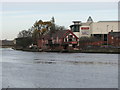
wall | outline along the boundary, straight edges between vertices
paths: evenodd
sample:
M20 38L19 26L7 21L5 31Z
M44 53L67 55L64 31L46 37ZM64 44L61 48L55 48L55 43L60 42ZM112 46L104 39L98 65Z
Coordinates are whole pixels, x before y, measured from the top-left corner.
M112 32L118 32L118 22L116 21L101 21L97 22L93 22L90 26L91 30L91 34L106 34L112 30L114 31ZM109 25L108 27L106 26ZM119 23L120 23L120 22L119 21Z

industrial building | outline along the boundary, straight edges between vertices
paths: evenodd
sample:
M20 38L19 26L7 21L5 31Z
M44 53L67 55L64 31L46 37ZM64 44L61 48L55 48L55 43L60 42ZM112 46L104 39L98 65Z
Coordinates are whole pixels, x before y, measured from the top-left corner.
M120 25L119 21L102 21L94 22L92 18L91 17L90 15L89 18L88 17L87 22L75 21L72 22L75 24L71 25L70 26L70 27L73 32L76 36L80 38L81 37L86 36L84 37L88 36L86 37L94 36L99 38L105 41L107 41L107 36L110 31L111 33L111 29L113 32L119 32L120 31L118 27Z

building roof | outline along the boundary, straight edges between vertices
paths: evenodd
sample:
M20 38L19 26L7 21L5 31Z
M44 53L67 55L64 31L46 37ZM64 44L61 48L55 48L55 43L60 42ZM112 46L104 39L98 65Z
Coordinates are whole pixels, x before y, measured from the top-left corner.
M76 25L78 24L74 25L76 24L68 26L70 27L70 28L74 26L82 26L80 24Z
M88 17L87 22L93 22L93 20L90 15L89 18Z
M97 21L100 22L120 22L120 21L115 20L117 21L114 20L112 21Z
M50 40L51 38L56 39L58 37L59 38L63 38L70 33L72 34L77 38L79 38L75 35L74 35L72 31L68 30L57 30L54 32L49 32L41 38L44 38L42 39Z
M74 24L77 24L75 23L79 24L82 22L80 21L73 21Z

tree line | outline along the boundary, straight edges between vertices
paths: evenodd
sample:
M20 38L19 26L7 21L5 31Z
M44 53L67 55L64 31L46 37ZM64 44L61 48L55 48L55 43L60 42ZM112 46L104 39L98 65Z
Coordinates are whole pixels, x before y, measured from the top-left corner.
M37 41L40 37L48 32L58 30L65 30L65 28L66 27L57 25L56 26L55 21L53 16L52 19L49 21L44 21L40 20L35 22L31 28L27 30L21 30L18 34L16 40L15 38L16 42L16 46L20 46L24 48L25 48L32 44L35 45L37 45Z

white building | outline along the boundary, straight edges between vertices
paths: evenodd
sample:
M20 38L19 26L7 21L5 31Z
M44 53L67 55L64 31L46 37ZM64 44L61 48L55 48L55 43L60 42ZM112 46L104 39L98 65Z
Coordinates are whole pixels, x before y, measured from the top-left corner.
M87 36L87 37L94 36L102 38L104 38L105 42L106 41L108 32L112 32L110 31L113 30L113 32L119 32L120 30L118 27L120 24L120 22L118 26L118 21L103 21L93 22L93 19L89 16L88 20L86 21L88 22L83 23L80 21L73 21L74 24L70 26L71 29L76 36L80 38L80 37Z
M90 26L91 28L91 33L94 34L109 34L107 33L111 31L112 29L113 31L114 32L118 32L119 31L118 28L118 21L101 21L97 22L93 22Z

